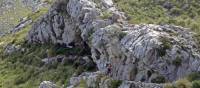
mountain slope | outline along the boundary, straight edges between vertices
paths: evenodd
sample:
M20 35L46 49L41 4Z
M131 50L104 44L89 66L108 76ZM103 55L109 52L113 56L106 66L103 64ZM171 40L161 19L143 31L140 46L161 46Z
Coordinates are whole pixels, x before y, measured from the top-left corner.
M39 86L41 88L58 88L62 87L73 88L156 88L179 88L182 86L186 88L198 88L200 83L200 55L198 42L198 25L193 27L193 24L198 24L199 15L198 12L199 0L183 0L185 1L173 0L119 0L92 0L57 0L47 11L47 8L41 9L28 15L28 18L34 22L14 33L8 34L0 38L0 67L0 87L7 88L35 88ZM48 0L46 2L52 2ZM189 11L194 11L193 13ZM186 18L189 20L184 20Z
M184 27L189 28L197 34L195 35L198 40L199 43L200 39L199 41L200 27L200 1L198 0L114 0L114 1L121 11L125 12L128 16L128 19L130 23L139 24L143 23L158 24L162 25L164 24L168 24L180 26Z

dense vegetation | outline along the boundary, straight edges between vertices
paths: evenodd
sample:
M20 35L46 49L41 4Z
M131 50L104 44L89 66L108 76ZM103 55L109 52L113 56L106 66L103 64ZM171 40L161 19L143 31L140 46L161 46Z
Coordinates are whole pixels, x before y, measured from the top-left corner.
M52 46L42 46L38 45L28 46L25 45L24 48L27 48L26 52L20 52L14 53L8 56L2 55L0 56L4 58L2 60L1 58L0 67L1 68L0 75L0 87L5 88L37 88L42 81L46 80L50 80L55 83L61 86L68 83L69 79L72 75L75 70L74 69L72 66L73 65L64 64L52 63L54 64L44 65L45 64L41 62L41 59L45 58L46 52L46 50L50 48Z

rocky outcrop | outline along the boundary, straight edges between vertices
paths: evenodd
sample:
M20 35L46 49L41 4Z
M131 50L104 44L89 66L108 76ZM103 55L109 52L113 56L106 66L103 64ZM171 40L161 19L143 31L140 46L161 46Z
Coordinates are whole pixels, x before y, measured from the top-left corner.
M106 64L111 64L113 68L112 71L112 76L117 79L126 80L131 80L147 82L153 82L154 79L164 77L166 81L173 81L177 79L181 78L187 75L192 72L199 71L199 56L197 46L194 41L191 33L187 31L187 29L181 27L165 25L164 26L154 25L135 25L129 26L131 25L120 27L116 25L111 25L100 29L94 33L92 41L93 48L92 49L92 53L94 60L97 64L100 71L106 70ZM116 30L125 30L123 31L118 31Z
M42 59L42 62L45 64L51 64L56 63L60 63L64 61L66 57L61 55L60 55L53 57L49 57ZM70 57L69 59L71 59Z
M109 13L113 13L114 16L104 20L99 17L102 15L103 7L97 8L97 4L93 2L86 0L68 0L70 1L59 2L55 3L47 14L36 23L33 27L29 34L28 39L29 42L44 43L49 42L49 41L55 44L57 43L69 45L71 43L78 43L83 40L84 41L88 41L89 38L94 31L98 29L114 23L114 21L117 21L117 19L122 18L121 13L115 11L116 9L114 8L109 10ZM63 4L58 4L61 3Z
M97 64L99 71L103 73L107 73L108 65L111 66L111 71L107 75L111 76L113 80L124 80L124 81L120 88L128 88L134 86L138 88L142 86L145 88L152 88L147 84L139 83L131 81L138 81L150 83L161 83L170 81L174 81L187 75L192 72L200 71L200 59L199 52L197 46L193 37L193 33L188 31L188 29L186 28L170 25L160 25L146 24L136 25L128 24L125 20L126 18L123 13L118 11L113 4L112 0L102 0L98 3L96 3L91 0L68 0L64 2L58 2L54 4L47 14L36 23L33 27L29 34L27 39L29 43L46 43L50 42L56 44L64 44L68 46L72 44L76 47L76 45L85 42L91 49L92 57L93 61ZM79 78L75 79L72 83L80 83ZM83 78L89 77L88 81L94 79L89 76L83 76Z
M32 20L26 17L24 18L22 18L19 24L16 26L11 30L10 29L10 33L14 33L19 32L19 31L32 23Z
M18 45L8 44L8 45L4 47L4 54L6 55L10 55L16 52L25 52L25 48L22 48L22 47Z
M41 83L39 87L40 88L58 88L55 84L49 81L45 81L41 82Z

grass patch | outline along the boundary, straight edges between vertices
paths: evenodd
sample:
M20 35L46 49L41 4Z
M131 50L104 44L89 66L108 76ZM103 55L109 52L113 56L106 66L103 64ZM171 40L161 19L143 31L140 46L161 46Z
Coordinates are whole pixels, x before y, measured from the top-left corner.
M154 24L171 24L185 27L189 28L196 33L197 33L196 37L198 40L198 45L200 45L200 4L199 0L114 0L115 3L120 10L126 13L128 17L129 23L138 24L144 23L149 24L149 23ZM166 8L166 6L169 7L171 8Z
M55 63L48 65L44 65L40 60L46 57L46 50L50 48L52 46L42 45L30 45L32 46L27 45L22 47L26 47L27 51L23 53L21 52L17 52L11 55L7 56L1 56L4 58L0 61L2 62L0 67L2 68L0 74L1 77L0 82L1 83L3 88L20 88L34 88L39 86L40 82L44 81L45 80L50 80L61 86L62 85L68 83L69 79L72 75L74 73L75 69L72 65L67 65ZM5 85L8 84L9 82L9 85Z
M80 80L82 81L78 84L80 85L78 85L74 88L87 88L87 84L85 80Z
M36 12L28 14L28 16L31 20L32 19L33 22L35 22L43 15L48 12L48 8L42 8Z

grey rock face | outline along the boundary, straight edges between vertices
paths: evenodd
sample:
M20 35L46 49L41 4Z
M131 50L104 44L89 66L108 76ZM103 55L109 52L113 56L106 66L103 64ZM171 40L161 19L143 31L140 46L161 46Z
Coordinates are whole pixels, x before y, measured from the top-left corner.
M100 19L100 14L101 16L102 9L96 7L97 5L93 2L86 0L69 0L69 1L64 3L64 4L59 5L56 3L44 17L35 24L29 34L28 39L29 42L40 43L44 43L48 42L65 44L67 45L73 42L78 42L78 44L81 40L88 41L92 33L97 29L104 27L113 23L113 21L112 19L108 19L104 20ZM118 13L119 16L122 13ZM114 14L114 11L111 11L111 13L113 12Z
M120 27L115 25L111 25L100 29L94 33L92 41L92 53L94 60L97 64L100 71L104 71L106 69L106 64L109 63L113 66L112 73L111 73L114 78L124 80L131 80L147 82L152 82L151 78L154 74L161 75L167 80L172 81L183 77L187 75L192 72L198 71L200 64L195 62L199 62L199 57L198 52L196 49L197 45L195 43L193 39L192 34L185 29L181 27L165 25L164 26L154 25L140 25L126 26ZM124 34L124 37L120 38L120 34ZM119 32L115 32L118 30L126 30Z

